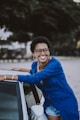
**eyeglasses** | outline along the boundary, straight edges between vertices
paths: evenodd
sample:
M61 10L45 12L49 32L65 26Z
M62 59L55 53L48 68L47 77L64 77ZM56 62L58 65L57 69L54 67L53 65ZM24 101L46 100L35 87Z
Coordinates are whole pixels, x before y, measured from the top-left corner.
M43 48L45 49L37 49L33 50L37 53L40 53L45 52L45 53L49 51L49 49L47 48Z

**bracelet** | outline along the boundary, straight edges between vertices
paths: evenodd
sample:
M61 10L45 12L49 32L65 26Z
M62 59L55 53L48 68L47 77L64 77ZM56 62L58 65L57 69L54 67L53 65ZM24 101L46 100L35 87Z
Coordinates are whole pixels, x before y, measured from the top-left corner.
M14 78L14 75L12 75L11 80L15 79Z
M7 78L5 74L4 76L4 80L8 79Z

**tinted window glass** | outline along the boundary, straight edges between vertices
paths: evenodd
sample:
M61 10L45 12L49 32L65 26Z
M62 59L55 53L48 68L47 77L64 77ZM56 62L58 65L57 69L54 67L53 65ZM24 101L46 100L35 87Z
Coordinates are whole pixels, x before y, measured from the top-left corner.
M19 96L20 98L19 84L17 82L0 82L0 120L22 120L22 114L21 107L20 102L21 104L20 100Z

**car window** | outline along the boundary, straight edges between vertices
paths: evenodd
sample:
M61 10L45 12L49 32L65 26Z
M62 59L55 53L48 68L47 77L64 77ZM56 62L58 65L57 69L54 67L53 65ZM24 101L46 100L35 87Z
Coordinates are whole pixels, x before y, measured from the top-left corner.
M39 91L37 87L35 85L31 85L27 83L24 83L23 87L24 85L24 91L26 99L27 104L29 108L33 105L35 105L39 103L40 103L41 93L42 95L41 91Z
M27 104L29 108L33 105L37 104L36 103L35 97L32 90L30 85L29 84L25 84L24 82L24 91Z
M22 114L22 108L21 104L20 93L18 85L19 85L18 82L10 82L6 81L8 82L4 81L6 82L2 81L4 82L0 82L0 120L22 120L23 115Z

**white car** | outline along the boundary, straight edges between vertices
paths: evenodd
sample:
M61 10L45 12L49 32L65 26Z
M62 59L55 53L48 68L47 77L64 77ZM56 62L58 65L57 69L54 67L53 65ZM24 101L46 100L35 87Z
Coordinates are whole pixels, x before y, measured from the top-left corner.
M47 120L47 118L45 114L44 115L43 103L43 99L40 101L42 94L40 90L39 92L39 88L38 90L34 85L28 85L30 84L14 81L4 80L6 81L1 81L0 84L0 120ZM1 70L0 69L0 74L23 74L25 73L13 71ZM26 72L25 74L27 74Z

